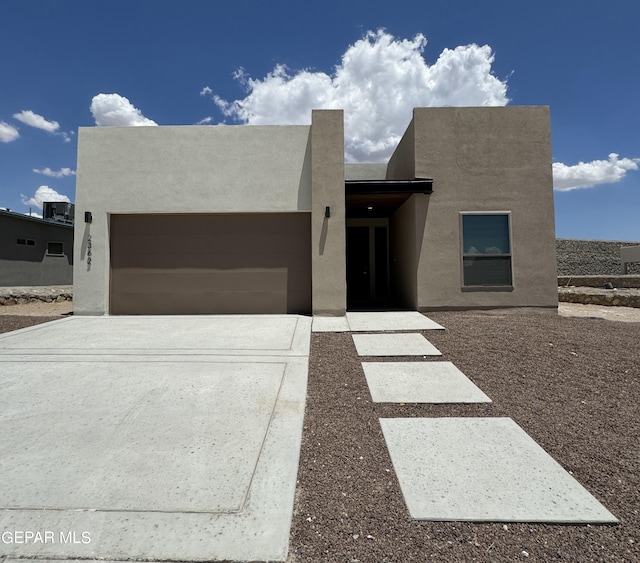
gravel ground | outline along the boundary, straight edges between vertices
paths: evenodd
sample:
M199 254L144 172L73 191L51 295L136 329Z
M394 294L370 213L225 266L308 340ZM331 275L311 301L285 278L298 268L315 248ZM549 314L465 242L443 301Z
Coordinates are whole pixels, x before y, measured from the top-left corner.
M444 332L424 332L425 336L493 400L493 405L396 405L372 404L360 362L378 358L358 358L349 334L313 334L308 393L294 518L290 546L290 562L335 561L339 562L480 561L640 561L640 472L640 423L637 416L640 397L640 365L637 344L640 339L640 323L626 323L539 313L440 312L428 315L447 328ZM617 526L419 522L409 519L378 422L380 417L443 417L448 416L510 416L621 521ZM398 358L385 361L417 361L411 358Z
M428 315L447 328L441 332L423 332L443 353L443 360L451 360L494 401L489 405L395 405L371 403L360 361L431 361L413 358L358 358L349 334L312 334L308 395L289 557L289 563L325 562L496 561L640 561L640 424L637 405L640 401L640 364L637 344L640 339L640 323L520 312L441 312ZM443 416L510 416L621 521L617 526L417 522L409 519L378 422L380 417L438 417ZM0 315L0 333L62 317Z

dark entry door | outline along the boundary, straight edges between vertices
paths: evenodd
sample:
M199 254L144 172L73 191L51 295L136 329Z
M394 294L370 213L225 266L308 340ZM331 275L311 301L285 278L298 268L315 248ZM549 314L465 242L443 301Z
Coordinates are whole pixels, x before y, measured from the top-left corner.
M347 293L348 307L358 307L372 305L380 305L388 300L389 293L388 274L389 276L387 226L371 225L347 226Z
M371 274L369 246L370 245L369 226L352 226L347 228L347 299L349 303L364 301L370 300L370 278Z

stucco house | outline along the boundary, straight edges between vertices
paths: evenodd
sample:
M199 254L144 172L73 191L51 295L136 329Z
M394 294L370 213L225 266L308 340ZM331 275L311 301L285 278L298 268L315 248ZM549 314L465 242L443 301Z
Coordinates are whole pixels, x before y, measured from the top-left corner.
M45 218L40 218L0 208L0 287L24 286L72 285L73 272L73 205L61 202L46 202L45 207ZM61 214L55 214L59 210Z
M473 108L416 108L404 135L387 164L345 164L343 114L340 110L313 110L310 126L248 126L108 127L80 128L78 142L74 278L74 313L79 314L308 313L339 316L349 309L398 308L424 311L463 308L526 307L557 308L557 292L549 108L508 106Z

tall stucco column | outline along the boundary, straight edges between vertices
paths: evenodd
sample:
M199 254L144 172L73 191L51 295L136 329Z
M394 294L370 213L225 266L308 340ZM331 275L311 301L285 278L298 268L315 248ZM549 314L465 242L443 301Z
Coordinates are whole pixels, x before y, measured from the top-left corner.
M312 244L312 301L313 315L340 316L346 313L346 253L344 155L344 120L342 110L312 110L311 140Z

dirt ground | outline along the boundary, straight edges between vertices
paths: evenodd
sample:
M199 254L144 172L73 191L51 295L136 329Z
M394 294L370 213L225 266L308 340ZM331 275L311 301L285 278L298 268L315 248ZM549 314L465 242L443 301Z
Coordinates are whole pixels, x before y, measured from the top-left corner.
M629 307L611 307L596 305L590 305L575 303L559 303L558 311L560 315L565 316L600 318L613 321L630 322L640 322L640 309Z
M48 303L40 301L35 301L25 304L0 306L0 316L57 316L71 313L73 309L73 303L70 301Z

